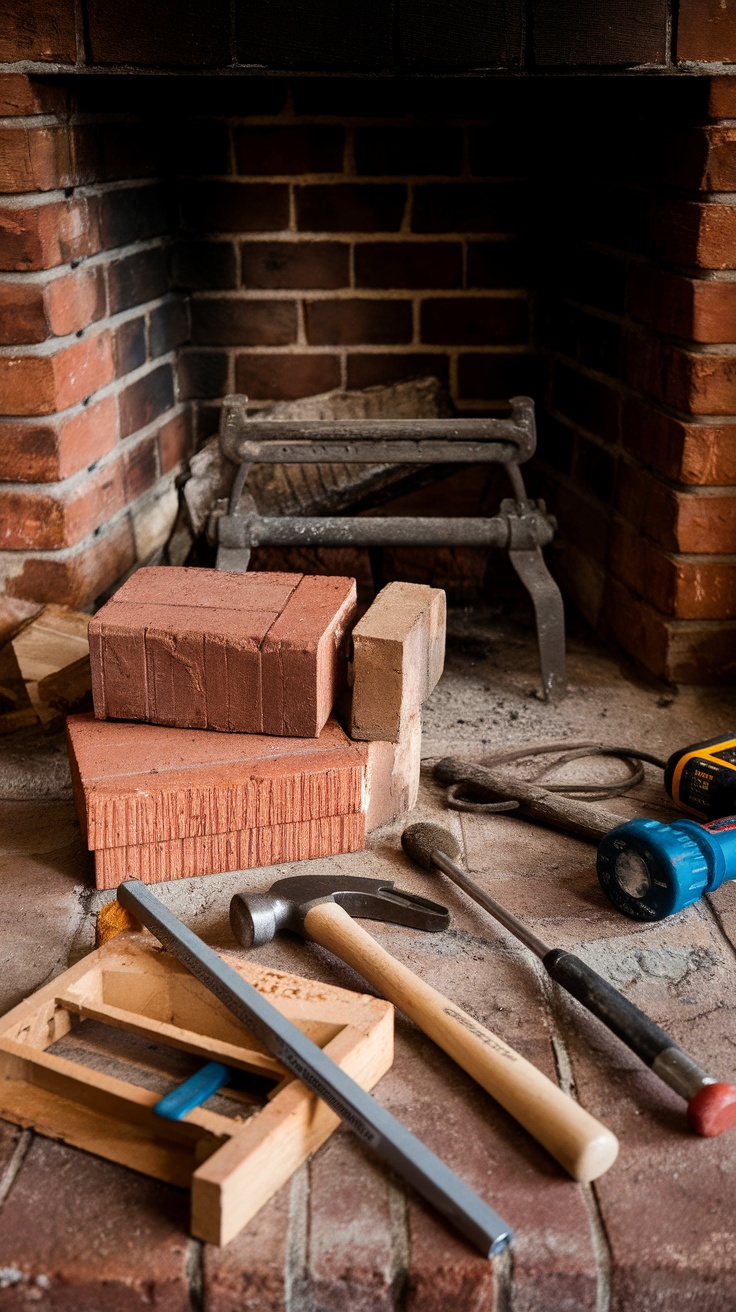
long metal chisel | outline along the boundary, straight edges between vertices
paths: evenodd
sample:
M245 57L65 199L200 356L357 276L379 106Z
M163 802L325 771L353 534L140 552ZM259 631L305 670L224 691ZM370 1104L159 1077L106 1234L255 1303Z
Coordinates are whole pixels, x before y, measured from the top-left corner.
M251 985L169 911L140 880L130 880L118 886L117 900L159 938L160 942L240 1020L250 1028L270 1052L336 1112L345 1124L441 1213L488 1258L501 1253L511 1241L513 1230L430 1150L366 1092Z

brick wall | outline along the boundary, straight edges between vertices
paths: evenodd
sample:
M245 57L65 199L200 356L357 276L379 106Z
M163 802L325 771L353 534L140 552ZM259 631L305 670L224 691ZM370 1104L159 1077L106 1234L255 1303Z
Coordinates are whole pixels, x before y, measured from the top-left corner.
M182 395L195 401L199 437L215 430L217 406L208 403L229 391L245 392L257 404L346 387L363 387L429 372L445 382L460 409L471 412L501 407L513 391L528 390L533 380L528 262L522 253L523 161L503 125L502 93L493 95L498 117L489 116L489 90L471 86L369 84L310 81L270 83L248 97L250 104L231 105L230 117L201 119L197 126L197 148L178 187L181 234L173 253L175 285L191 295L191 344L181 352L179 377Z
M558 100L558 113L543 153L557 183L551 219L540 242L541 261L538 341L549 359L538 481L559 517L562 531L557 568L566 591L592 623L658 675L685 681L728 676L736 664L736 227L732 190L736 190L736 93L727 79L667 87L588 86L581 115L580 96Z
M98 109L94 113L71 86L0 73L0 498L0 575L5 591L24 597L86 605L139 559L147 557L166 538L175 506L173 478L189 448L189 418L185 406L175 398L174 350L189 334L185 300L169 292L168 251L171 227L170 200L157 174L159 164L142 122Z
M680 679L717 676L733 665L736 628L736 533L733 528L736 413L736 221L733 214L736 96L728 79L469 80L219 79L104 77L50 79L6 74L0 87L0 409L0 569L6 589L19 595L90 602L164 539L175 507L174 481L191 446L215 432L223 394L247 391L254 405L431 372L445 382L460 413L498 413L513 392L530 392L539 401L540 450L529 476L559 517L560 537L552 558L568 596L595 626L657 674ZM453 513L493 512L504 483L467 470L448 484L442 502ZM483 584L486 557L456 552L431 564L440 581L466 592ZM388 570L418 577L424 567L401 556Z

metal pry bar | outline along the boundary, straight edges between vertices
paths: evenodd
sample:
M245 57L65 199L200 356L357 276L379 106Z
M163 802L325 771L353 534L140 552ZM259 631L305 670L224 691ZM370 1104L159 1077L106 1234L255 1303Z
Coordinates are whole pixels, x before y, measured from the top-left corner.
M512 1229L431 1151L365 1091L251 985L169 911L140 880L121 883L116 894L121 905L136 916L185 967L209 989L301 1081L327 1103L340 1118L369 1147L411 1185L488 1258L501 1253L512 1239Z

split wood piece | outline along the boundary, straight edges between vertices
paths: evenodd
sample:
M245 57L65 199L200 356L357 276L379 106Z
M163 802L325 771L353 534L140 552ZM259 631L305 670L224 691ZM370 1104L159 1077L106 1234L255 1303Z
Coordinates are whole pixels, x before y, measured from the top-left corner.
M64 606L49 604L28 617L13 637L4 655L6 663L12 655L24 685L24 704L32 706L34 722L50 728L57 719L61 728L63 715L74 709L83 709L88 703L91 687L88 635L89 615Z
M352 685L352 701L349 717L349 734L355 740L398 742L439 680L444 666L446 607L445 593L441 589L403 582L392 582L385 587L352 632L353 655L348 677Z
M100 719L135 720L174 727L306 737L319 734L346 679L347 637L356 613L356 587L353 579L280 573L236 573L178 567L149 567L138 570L101 609L89 625L95 715Z
M149 1041L277 1079L283 1070L248 1030L218 1000L148 934L122 932L7 1014L0 1022L0 1117L172 1184L191 1188L191 1232L196 1238L223 1245L233 1238L339 1124L338 1117L298 1081L280 1082L269 1101L246 1121L198 1107L176 1122L156 1116L153 1109L161 1094L48 1051L59 1039L83 1038L85 1018L144 1037ZM381 1000L253 964L223 952L223 958L368 1090L391 1065L393 1054L393 1007Z

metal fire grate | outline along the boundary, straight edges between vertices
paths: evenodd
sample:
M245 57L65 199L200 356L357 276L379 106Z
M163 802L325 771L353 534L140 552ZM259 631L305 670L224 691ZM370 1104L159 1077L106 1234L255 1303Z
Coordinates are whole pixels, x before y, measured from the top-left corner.
M219 518L217 569L246 572L253 547L265 546L480 546L505 548L516 572L529 593L535 610L544 697L551 701L563 697L566 689L564 613L561 595L546 566L541 549L552 541L556 525L542 501L529 501L519 467L536 449L534 403L529 397L512 397L510 418L319 421L265 421L247 414L245 396L232 396L225 399L219 436L223 455L239 464L227 513ZM515 496L501 501L498 514L490 518L341 516L261 516L255 507L239 510L252 464L337 464L427 465L494 462L504 464Z

